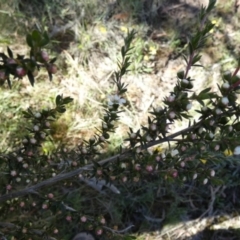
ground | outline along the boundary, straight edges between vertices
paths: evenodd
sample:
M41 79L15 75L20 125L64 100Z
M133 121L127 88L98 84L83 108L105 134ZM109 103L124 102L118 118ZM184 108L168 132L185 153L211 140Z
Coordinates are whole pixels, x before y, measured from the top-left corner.
M195 29L196 20L199 9L199 3L206 4L207 1L176 1L153 1L153 7L146 12L134 1L129 5L124 1L119 6L113 1L104 1L100 7L106 10L95 19L91 18L91 6L78 1L80 5L74 5L74 11L67 9L59 15L51 11L47 13L45 26L38 17L42 14L38 10L31 24L20 17L21 22L25 24L25 29L30 29L34 24L46 27L52 36L53 44L48 48L52 55L58 54L59 72L51 83L46 83L45 74L40 72L35 88L31 87L26 79L13 87L18 93L3 94L1 99L8 103L2 107L1 112L6 112L6 108L13 109L12 113L7 112L3 119L8 119L14 116L18 118L16 113L30 106L46 107L54 105L53 99L56 94L70 95L74 99L74 103L69 112L61 118L53 133L53 137L56 141L60 141L77 145L82 138L89 138L100 123L99 115L102 114L101 105L113 91L111 82L114 71L117 67L116 62L119 55L119 50L128 29L136 29L137 37L134 43L133 65L129 74L123 80L129 85L126 97L128 104L125 108L121 118L121 123L111 138L110 151L123 142L129 127L135 130L147 123L147 118L152 107L162 106L162 101L164 97L168 96L177 80L176 74L185 68L185 63L181 55L189 37ZM198 91L210 85L214 91L218 91L217 84L222 83L222 73L228 70L233 71L239 51L239 18L235 12L234 1L218 0L216 11L211 15L211 19L215 26L209 41L204 49L200 63L204 67L196 67L191 69L190 76L195 79L195 86L194 91ZM213 212L203 215L210 217L196 221L180 214L184 221L176 224L166 224L161 230L139 236L139 239L206 239L207 234L224 239L234 239L229 237L239 234L239 215L233 213L227 217L220 212L217 218ZM23 131L26 123L22 123L13 127L13 136L9 135L9 129L3 133L1 142L2 148L6 149L12 144L11 140L15 138L17 133ZM31 13L36 11L32 8L36 3L27 5L28 1L22 1L22 5L19 5L19 12L23 14L29 13L28 19L32 17ZM6 40L13 50L19 53L26 53L27 49L23 47L19 48L19 43L10 40L3 34L2 39ZM171 130L173 132L178 131L187 126L188 122L176 124ZM24 41L18 30L23 31L20 24L16 28L14 40L19 37L22 45ZM3 40L0 49L5 52L6 46ZM154 218L153 222L160 219L162 212ZM224 229L213 234L211 231L219 228ZM6 91L7 86L3 86L3 93ZM51 147L46 146L47 151L51 151ZM233 196L239 189L236 189L232 192ZM211 226L207 231L203 231L207 226ZM15 104L20 100L20 107ZM8 128L11 123L2 128ZM39 105L40 99L44 99ZM224 195L224 189L220 190ZM162 209L156 204L158 209ZM157 212L154 208L152 212ZM197 213L197 217L202 215ZM85 12L81 11L84 7ZM209 206L205 209L210 210ZM237 230L234 232L235 225Z

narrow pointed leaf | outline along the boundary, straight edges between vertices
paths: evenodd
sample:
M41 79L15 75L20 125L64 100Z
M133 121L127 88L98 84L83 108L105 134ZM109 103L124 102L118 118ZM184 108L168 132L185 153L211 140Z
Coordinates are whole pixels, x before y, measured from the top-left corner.
M33 87L34 85L35 80L33 75L31 71L28 71L27 75L30 82Z
M13 58L13 54L10 48L8 46L7 48L8 54L10 58Z

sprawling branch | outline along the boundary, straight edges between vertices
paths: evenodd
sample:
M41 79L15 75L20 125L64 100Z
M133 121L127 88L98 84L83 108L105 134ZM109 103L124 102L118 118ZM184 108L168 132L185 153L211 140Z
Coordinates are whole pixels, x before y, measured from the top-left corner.
M0 196L0 203L8 200L11 199L24 196L28 194L38 194L37 190L43 187L49 186L61 181L66 180L70 178L78 175L84 171L89 170L91 170L94 165L90 164L83 167L77 169L68 173L60 174L56 176L41 182L35 185L31 186L19 191L17 191ZM193 129L198 127L201 125L201 121L190 127L184 129L168 136L168 137L151 142L142 147L142 149L146 149L164 142L170 141L179 136L188 132ZM131 150L126 151L126 152L119 154L113 156L105 159L98 162L100 164L104 164L104 163L116 161L117 159L121 160L126 158L131 155Z

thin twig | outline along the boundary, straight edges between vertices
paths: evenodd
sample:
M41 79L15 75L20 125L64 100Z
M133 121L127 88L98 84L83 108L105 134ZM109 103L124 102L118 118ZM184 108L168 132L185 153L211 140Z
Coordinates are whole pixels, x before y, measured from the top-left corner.
M163 208L162 218L155 218L147 216L143 214L144 218L148 221L158 223L162 223L165 219L165 211Z
M115 234L121 234L126 232L133 227L135 226L133 225L128 226L127 228L120 230L115 230L105 226L103 226L103 228L110 231Z
M208 214L208 217L212 216L213 206L216 198L216 194L220 189L223 186L218 186L214 189L211 185L210 187L211 193L211 200L208 205L208 209L198 218L201 219L207 214Z

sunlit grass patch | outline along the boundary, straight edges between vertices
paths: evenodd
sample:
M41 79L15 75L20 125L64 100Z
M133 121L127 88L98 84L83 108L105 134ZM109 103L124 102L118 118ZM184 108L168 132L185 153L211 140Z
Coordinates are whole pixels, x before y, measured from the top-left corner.
M109 95L116 94L113 90L112 76L117 66L117 60L120 55L119 50L129 26L125 24L121 24L114 22L101 22L95 12L97 5L91 1L80 3L81 7L86 10L86 14L92 14L85 18L81 14L76 31L71 29L75 39L66 49L61 49L59 57L59 69L52 82L48 81L47 76L41 72L33 89L25 80L13 86L13 90L2 89L0 99L3 103L0 110L3 123L1 127L2 138L0 144L6 149L10 151L14 141L19 141L25 133L26 122L22 121L20 112L30 106L34 111L43 108L54 108L56 95L69 96L75 100L68 107L66 112L56 121L52 123L51 140L46 140L42 148L42 153L49 155L59 146L65 145L71 149L91 137L100 125L104 110L103 104L107 103ZM113 228L122 229L129 226L132 222L138 226L132 231L144 233L136 239L152 239L156 237L143 232L152 231L153 227L161 227L160 223L174 225L185 217L192 217L199 216L199 212L205 210L209 202L210 188L201 184L186 182L186 190L173 184L175 169L170 169L164 173L161 168L165 163L160 164L155 172L163 175L159 182L152 173L131 179L131 174L135 170L130 168L127 177L123 175L118 187L122 191L122 195L113 195L96 194L95 190L82 184L77 177L57 185L58 190L70 195L64 199L75 208L80 211L87 210L90 215L103 214L107 217L113 219ZM109 139L110 143L101 157L116 152L123 142L129 126L135 131L146 124L153 102L157 102L156 107L169 92L162 88L164 83L161 78L166 69L176 79L175 73L182 63L171 61L173 65L169 68L167 60L163 69L154 68L156 63L164 52L161 40L157 43L150 39L146 40L146 27L136 25L137 34L133 49L131 72L122 81L129 84L128 91L124 97L128 103L122 108L126 111L120 114L120 126L111 133ZM53 19L60 7L53 0L48 2L49 8L41 27L45 28L48 21L54 25ZM170 37L164 44L167 55L180 44L175 38ZM55 223L70 236L69 227L72 223L65 224L66 218ZM193 173L190 168L189 179L202 177L201 174ZM65 18L71 10L63 8L60 17ZM199 162L205 167L210 161L202 157ZM137 1L130 1L131 7L138 11ZM203 80L202 76L195 69L190 73ZM169 82L169 75L164 77L171 89L173 82ZM80 154L71 152L72 156L67 156L70 160ZM152 157L147 155L140 160L146 162ZM162 183L167 179L171 182L168 186ZM71 168L78 167L78 162L74 162ZM135 158L127 159L130 163L134 163ZM56 6L56 12L49 11ZM160 152L165 151L164 148L156 150ZM166 217L162 214L167 208ZM77 192L71 190L76 186ZM37 0L31 3L37 5ZM14 50L19 50L16 45ZM153 64L145 66L149 62ZM57 160L59 160L61 156L57 156ZM54 167L51 172L54 174ZM65 39L62 35L60 39ZM60 194L59 199L63 196Z

